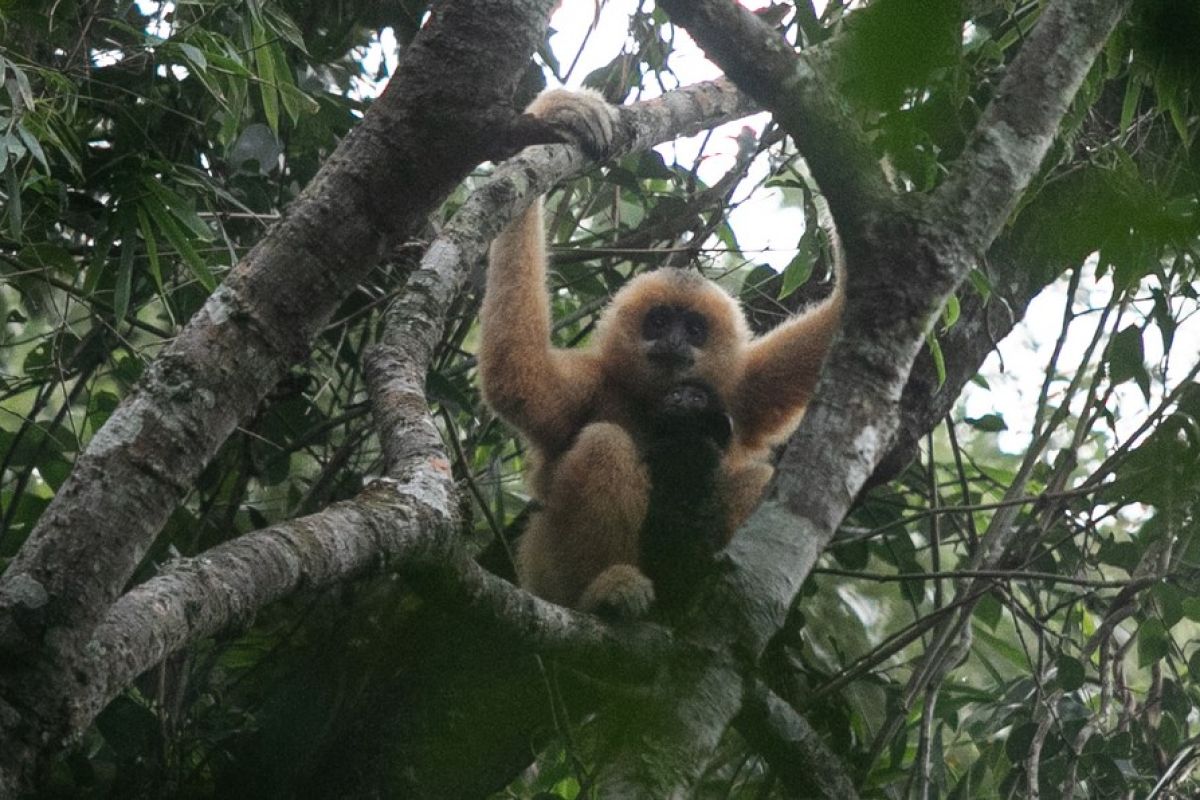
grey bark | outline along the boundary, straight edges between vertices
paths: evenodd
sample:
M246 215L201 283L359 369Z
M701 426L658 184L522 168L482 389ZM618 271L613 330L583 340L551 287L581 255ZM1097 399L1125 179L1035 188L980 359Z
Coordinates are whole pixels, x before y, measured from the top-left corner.
M818 796L840 800L857 800L858 794L841 759L832 752L804 717L782 699L764 686L753 686L747 694L745 702L734 723L738 730L754 748L766 758L774 771L779 775L793 796Z

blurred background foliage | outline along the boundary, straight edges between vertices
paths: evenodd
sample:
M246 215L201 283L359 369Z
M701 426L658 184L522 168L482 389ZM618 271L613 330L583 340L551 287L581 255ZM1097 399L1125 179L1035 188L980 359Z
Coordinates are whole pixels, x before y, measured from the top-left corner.
M1010 304L1010 284L1049 285L1020 332L985 367L909 467L861 499L805 589L765 665L771 684L807 716L873 797L1066 797L1193 797L1200 717L1200 327L1197 323L1199 8L1192 0L1143 0L1119 30L1091 73L1045 166L1003 238L1005 263L981 263L930 338L931 363L945 380L944 339L967 304ZM360 115L428 10L420 1L199 0L171 3L88 0L6 0L0 13L0 539L0 567L20 546L82 450L161 348L281 214ZM47 794L65 797L329 795L349 746L390 753L384 705L404 703L388 679L414 663L414 625L430 603L388 579L279 604L249 628L174 657L121 696L53 770ZM822 202L789 140L763 120L606 165L548 198L557 340L565 346L585 341L605 300L635 271L663 266L700 268L742 296L759 330L828 290L829 239L818 226ZM137 577L241 534L354 495L381 466L362 387L361 354L379 335L380 315L423 250L486 166L351 296L310 352L229 440L160 535ZM832 76L905 192L931 189L957 154L1043 3L1013 0L778 3L761 11L796 46L824 48ZM524 520L520 442L481 405L472 370L479 281L457 301L427 385L473 520L468 535L489 565L507 570L503 546ZM625 36L576 35L588 57L546 44L531 75L595 86L620 103L694 80L675 66L691 46L649 2L599 5L576 1L555 22L599 30L602 15L619 16ZM551 723L525 746L538 760L498 797L584 797L600 728L555 712L557 681L547 678L539 694ZM770 766L733 732L700 791L704 797L789 797ZM766 259L736 209L765 196L802 217L786 252ZM466 631L460 648L443 671L490 657ZM1003 557L988 562L980 544L993 532L1013 535ZM467 746L430 733L432 749Z

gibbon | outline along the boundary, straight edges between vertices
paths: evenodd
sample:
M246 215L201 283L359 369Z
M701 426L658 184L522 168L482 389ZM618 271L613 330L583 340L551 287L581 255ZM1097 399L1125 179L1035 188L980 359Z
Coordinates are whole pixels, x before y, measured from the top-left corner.
M573 349L553 348L541 203L537 202L501 233L491 248L481 319L482 329L478 360L483 395L492 409L521 433L528 446L527 486L539 506L518 546L516 567L520 585L542 598L567 606L629 618L643 615L655 600L655 575L674 596L692 572L673 563L672 547L685 563L695 551L711 553L721 548L755 506L772 475L768 449L794 429L812 393L843 306L843 276L829 299L754 339L738 303L718 285L694 272L669 267L637 276L616 293L587 345ZM553 90L540 95L526 111L592 153L606 151L618 113L596 94ZM706 543L685 531L689 503L696 523L713 516L716 540ZM673 484L697 483L675 492Z

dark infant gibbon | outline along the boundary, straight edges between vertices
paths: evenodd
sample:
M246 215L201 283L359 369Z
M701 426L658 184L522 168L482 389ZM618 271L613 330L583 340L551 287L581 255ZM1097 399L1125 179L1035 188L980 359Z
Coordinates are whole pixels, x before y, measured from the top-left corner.
M516 570L522 587L557 604L629 618L643 615L655 600L655 589L674 598L685 597L694 571L686 564L720 549L753 509L772 473L768 449L794 429L811 395L842 308L842 276L831 298L754 339L738 303L718 285L693 271L666 268L636 276L615 295L587 345L573 350L552 347L542 207L539 201L501 233L492 246L483 305L479 367L485 399L496 412L521 432L529 447L528 489L540 505L518 547ZM610 143L618 112L597 95L555 90L542 94L526 111L592 152L603 152Z
M647 428L641 438L641 447L651 489L640 541L641 569L653 584L658 607L669 614L685 607L711 564L713 555L724 545L727 510L721 490L722 460L732 437L732 421L712 388L698 381L686 381L669 390L649 416Z

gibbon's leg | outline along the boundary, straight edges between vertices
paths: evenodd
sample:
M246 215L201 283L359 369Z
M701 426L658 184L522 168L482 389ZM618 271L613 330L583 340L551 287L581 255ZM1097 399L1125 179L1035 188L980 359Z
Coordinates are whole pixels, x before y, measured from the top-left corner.
M594 358L577 352L554 349L550 341L551 320L546 280L546 262L541 203L540 199L499 235L491 247L485 295L480 317L482 329L478 356L482 388L488 404L528 437L533 445L548 452L558 452L570 446L600 378ZM610 145L618 112L595 93L556 90L541 94L526 112L549 124L565 137L593 152L602 152Z
M517 565L521 586L548 600L588 611L610 612L623 618L642 615L654 599L652 584L638 568L641 526L646 513L649 490L648 476L635 443L625 430L612 423L592 423L583 428L574 446L555 464L546 504L520 542Z

